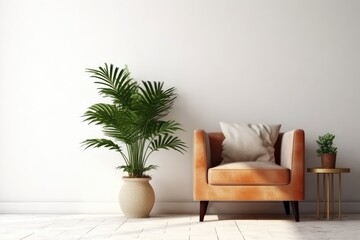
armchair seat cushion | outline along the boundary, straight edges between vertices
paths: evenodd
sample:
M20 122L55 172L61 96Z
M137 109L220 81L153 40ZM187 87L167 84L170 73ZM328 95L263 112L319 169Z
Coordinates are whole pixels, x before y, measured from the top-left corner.
M289 184L290 180L290 170L286 168L271 162L236 162L232 163L221 164L208 170L208 180L209 184L214 185L284 185Z

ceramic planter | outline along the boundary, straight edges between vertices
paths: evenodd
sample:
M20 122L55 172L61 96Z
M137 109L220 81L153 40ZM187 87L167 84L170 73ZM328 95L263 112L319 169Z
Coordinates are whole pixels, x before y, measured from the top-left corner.
M336 162L336 154L322 154L321 156L322 166L323 168L327 168L331 169L335 168Z
M155 200L155 196L154 191L152 187L149 182L151 179L150 177L146 178L138 178L122 177L124 183L120 191L119 196L119 201L120 207L124 215L129 218L144 218L148 217L153 207Z

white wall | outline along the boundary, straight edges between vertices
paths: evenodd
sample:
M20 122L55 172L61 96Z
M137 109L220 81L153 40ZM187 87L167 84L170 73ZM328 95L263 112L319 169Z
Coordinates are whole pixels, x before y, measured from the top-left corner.
M81 116L88 106L99 101L95 85L85 72L85 68L94 68L106 62L122 66L127 63L135 78L145 80L159 80L177 88L179 96L171 116L183 124L186 131L180 135L189 145L189 151L184 155L173 152L161 152L152 156L152 163L159 165L159 170L151 172L157 199L155 211L194 211L198 207L192 201L192 133L195 128L219 131L219 120L231 122L282 123L282 131L302 127L306 132L306 167L314 167L320 164L315 154L315 140L318 135L330 132L336 134L336 143L339 149L337 165L351 168L351 172L343 177L343 196L348 212L359 211L360 192L353 190L360 179L359 126L360 48L360 2L355 0L262 0L152 0L92 0L0 0L0 212L104 212L119 211L116 204L122 173L114 169L121 163L120 155L104 150L81 150L80 141L100 134L99 128L82 123ZM315 193L315 176L306 173L306 201L303 209L312 210ZM212 210L222 210L214 204Z

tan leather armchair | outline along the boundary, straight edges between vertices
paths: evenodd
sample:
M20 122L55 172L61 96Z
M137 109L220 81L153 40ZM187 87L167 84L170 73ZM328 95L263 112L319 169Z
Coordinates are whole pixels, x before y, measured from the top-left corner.
M275 169L257 168L251 167L243 169L217 169L222 160L222 144L224 137L223 132L214 132L208 133L203 130L197 129L194 133L194 200L200 201L200 210L199 214L201 223L203 221L209 201L283 201L286 214L290 215L290 202L291 204L295 221L299 222L299 212L298 201L304 200L304 130L298 129L279 134L278 138L275 144L275 161L280 169Z

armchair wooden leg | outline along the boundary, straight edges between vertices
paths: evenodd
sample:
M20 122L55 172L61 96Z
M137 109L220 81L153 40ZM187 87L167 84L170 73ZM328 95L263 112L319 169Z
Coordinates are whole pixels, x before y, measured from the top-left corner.
M294 217L296 222L299 222L299 210L298 201L291 201L292 208Z
M209 201L200 201L200 222L203 222L205 214L206 214L206 212Z
M284 206L286 215L290 215L290 202L288 201L283 201Z

